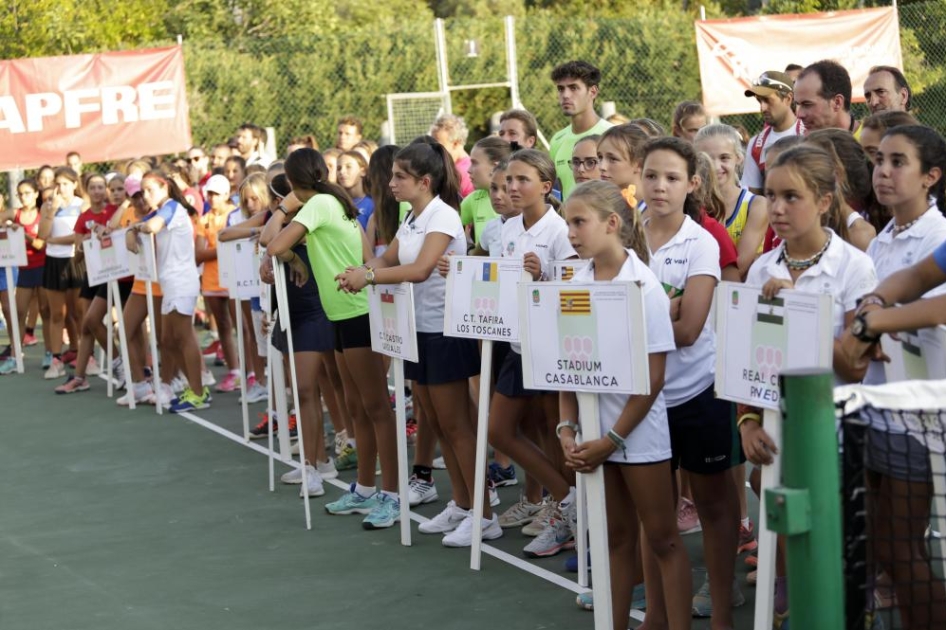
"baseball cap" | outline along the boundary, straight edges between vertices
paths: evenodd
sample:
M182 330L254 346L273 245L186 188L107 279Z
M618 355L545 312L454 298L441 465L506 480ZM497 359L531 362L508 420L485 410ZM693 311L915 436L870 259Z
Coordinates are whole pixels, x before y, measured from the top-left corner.
M124 181L125 192L128 197L131 197L135 194L141 192L142 188L141 184L142 182L141 178L137 176L129 176Z
M745 97L764 96L768 96L772 94L779 93L785 95L792 93L793 91L794 82L790 76L783 72L779 71L766 71L759 76L753 83L751 87L745 91Z
M204 191L205 195L211 192L229 197L230 189L230 184L228 179L222 175L218 174L210 177L204 187Z

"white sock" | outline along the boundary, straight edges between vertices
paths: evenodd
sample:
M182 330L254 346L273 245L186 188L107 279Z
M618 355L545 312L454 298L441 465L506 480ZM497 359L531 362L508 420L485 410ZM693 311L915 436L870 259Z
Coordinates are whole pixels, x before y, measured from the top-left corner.
M363 486L356 483L355 488L355 492L359 495L364 498L369 498L373 496L378 492L375 486L369 487Z
M741 526L747 529L750 527L750 519L747 517L741 519Z
M576 489L575 487L570 487L568 495L562 500L558 503L562 507L566 507L570 505L575 501Z
M386 491L382 491L382 494L391 499L395 501L399 500L399 496L397 492Z
M346 441L351 448L355 449L357 448L356 444L356 440L354 438L350 438Z

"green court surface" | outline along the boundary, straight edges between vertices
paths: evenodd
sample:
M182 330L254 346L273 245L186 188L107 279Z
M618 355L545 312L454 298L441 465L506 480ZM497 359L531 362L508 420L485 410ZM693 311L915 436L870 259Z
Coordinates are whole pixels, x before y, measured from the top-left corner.
M469 550L443 549L439 536L425 536L413 530L413 547L401 547L398 530L363 531L359 517L329 517L321 506L341 495L341 488L326 484L326 496L312 500L312 531L307 531L297 485L268 489L268 459L257 451L180 416L155 414L151 406L128 412L105 397L106 382L92 378L92 391L57 397L52 391L57 382L42 380L39 351L28 351L25 374L0 378L0 414L4 434L0 451L0 630L303 629L333 630L418 628L593 629L593 614L575 607L576 575L564 572L564 556L527 562L520 550L529 540L514 529L490 546L509 561L486 555L480 573L469 570ZM213 406L196 415L225 430L243 433L237 394L216 394ZM746 566L739 560L736 573L748 603L736 610L736 629L751 628L754 589L745 585ZM700 535L684 537L694 566L694 590L703 581ZM436 472L441 501L420 508L416 514L429 518L442 508L450 489L445 471ZM504 509L517 499L517 487L500 489ZM353 471L345 471L338 486L353 480ZM694 620L693 628L709 628L708 620ZM253 420L264 405L250 406ZM277 463L276 476L288 469Z

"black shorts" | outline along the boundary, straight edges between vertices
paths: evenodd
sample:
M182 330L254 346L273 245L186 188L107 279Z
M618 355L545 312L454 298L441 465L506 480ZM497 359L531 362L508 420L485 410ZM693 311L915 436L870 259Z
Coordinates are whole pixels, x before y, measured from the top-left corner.
M510 350L506 356L498 375L496 379L496 386L495 391L509 398L514 398L529 397L542 394L542 391L527 389L523 386L523 379L522 358L520 353Z
M290 315L290 322L293 340L293 351L298 352L332 352L335 348L335 333L333 324L325 317L324 312L311 312L306 314L295 313ZM277 322L271 337L273 346L282 353L289 353L287 334Z
M366 314L347 319L332 322L334 327L335 350L338 352L348 349L365 348L363 347L371 348L371 335L369 314Z
M735 404L715 398L713 384L692 399L680 405L667 408L672 454L672 469L680 468L696 474L713 474L725 471L745 461L736 427Z
M466 379L480 373L480 357L476 340L444 336L442 333L425 333L417 332L417 338L419 362L404 361L405 379L415 381L421 385L438 385Z
M130 297L133 286L133 282L125 282L119 281L117 284L122 307L124 307ZM93 288L96 289L94 297L98 297L104 300L107 300L107 288L109 283L104 283Z
M20 268L18 277L16 283L16 288L29 289L39 288L43 286L44 267L38 267L31 269Z
M84 283L84 275L80 275L74 263L74 258L58 258L47 256L44 268L43 281L43 287L48 290L63 292L73 289L77 289L82 287Z
M97 296L99 289L105 290L107 283L95 286L90 286L87 279L80 288L80 298L86 300L91 301ZM103 300L104 298L104 292L103 294Z

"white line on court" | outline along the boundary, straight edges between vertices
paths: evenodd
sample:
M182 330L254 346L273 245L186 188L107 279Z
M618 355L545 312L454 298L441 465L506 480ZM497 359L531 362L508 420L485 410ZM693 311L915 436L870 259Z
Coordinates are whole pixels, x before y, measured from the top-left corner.
M521 570L569 591L579 594L589 590L574 581L535 565L485 543L481 547L484 553ZM269 450L251 441L247 441L243 437L189 412L182 412L177 415L222 436L263 455L269 456ZM349 484L337 479L326 479L325 482L345 491L349 490ZM274 453L275 460L293 468L299 469L300 464L294 460L287 461ZM411 511L411 520L422 524L430 519ZM644 614L640 611L635 609L630 611L630 618L640 621L644 620Z

